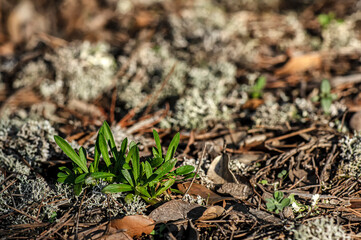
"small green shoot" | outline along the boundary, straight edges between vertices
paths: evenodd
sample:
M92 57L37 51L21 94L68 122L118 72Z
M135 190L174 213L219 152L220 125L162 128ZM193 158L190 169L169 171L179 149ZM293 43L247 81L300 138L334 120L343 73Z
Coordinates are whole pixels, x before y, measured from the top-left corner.
M278 173L277 177L280 179L285 179L286 178L288 173L287 174L287 170L283 170L279 173Z
M323 13L318 15L317 19L322 28L327 28L333 20L334 21L338 22L340 23L344 21L341 19L337 19L335 18L335 14L332 12L327 13L329 14L325 14Z
M330 114L330 110L332 102L337 99L337 95L332 93L331 92L331 87L330 83L327 79L323 79L321 83L320 89L320 93L319 95L312 98L312 101L316 102L320 101L321 106L325 114L328 115Z
M257 99L261 98L263 94L263 90L266 85L267 80L266 79L264 76L260 76L256 81L253 87L252 87L250 92L252 100L253 99Z
M289 198L284 198L284 193L279 191L275 191L274 194L274 196L275 197L266 199L267 203L266 202L267 210L269 211L277 213L277 214L283 211L284 208L290 206L291 202L291 199Z

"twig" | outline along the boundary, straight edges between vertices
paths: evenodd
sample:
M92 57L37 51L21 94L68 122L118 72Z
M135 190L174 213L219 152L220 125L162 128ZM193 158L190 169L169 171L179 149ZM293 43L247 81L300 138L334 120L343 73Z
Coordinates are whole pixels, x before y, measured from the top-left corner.
M188 194L188 193L194 182L199 172L200 168L202 164L206 149L208 145L206 144L204 147L200 160L197 166L196 172L190 184L184 194L183 199L184 201L185 199L185 195Z
M86 194L86 190L85 188L83 196L81 200L78 212L76 223L75 234L75 235L77 239L78 231L79 221L81 210L82 205Z
M28 214L13 207L6 204L4 204L5 206L19 213L28 217L29 218L30 218L38 223L41 223L41 221L40 221L36 218Z

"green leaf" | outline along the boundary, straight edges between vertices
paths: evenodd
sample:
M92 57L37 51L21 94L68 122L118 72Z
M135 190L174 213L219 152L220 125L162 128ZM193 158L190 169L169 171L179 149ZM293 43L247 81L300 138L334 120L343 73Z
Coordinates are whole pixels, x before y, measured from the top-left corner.
M87 166L87 158L86 160L87 155L86 150L82 147L80 147L79 152L80 159L85 166Z
M82 184L77 184L75 185L74 186L74 194L78 196L79 196L82 190Z
M330 95L331 100L334 100L332 101L337 100L338 96L337 94L333 93L331 94Z
M79 156L69 144L69 143L59 136L55 135L54 138L54 139L57 144L70 159L85 172L87 173L88 171L86 164L84 164L81 160Z
M287 175L287 170L283 170L279 173L278 173L277 177L280 178L282 178Z
M137 143L133 141L131 141L129 145L129 149L134 148L132 147L137 146Z
M291 200L288 198L284 198L281 202L282 209L281 210L283 210L283 208L284 208L290 205Z
M319 96L313 96L311 99L312 102L318 102L320 98Z
M135 146L131 147L125 160L126 163L129 163L132 157L135 152L135 148L137 148L136 144Z
M176 169L175 172L176 175L185 175L190 173L194 171L195 169L195 167L190 165L184 165L186 166L182 166Z
M93 171L96 172L98 171L100 157L101 151L100 153L99 140L99 133L98 135L95 143L94 154L94 160L92 164L93 168Z
M151 164L152 168L155 168L160 166L164 161L165 160L161 157L157 157L159 158L153 158L150 164Z
M108 149L104 135L101 133L99 133L99 145L100 151L103 157L105 163L108 168L111 164L110 158L109 156Z
M175 183L175 180L174 179L170 179L167 181L163 184L162 183L162 187L161 187L157 190L155 195L158 196L168 189L169 188Z
M152 176L148 179L147 180L145 184L147 184L155 182L162 178L164 176L172 170L175 165L177 161L177 159L173 159L171 160L166 162L154 172Z
M152 168L149 162L147 161L145 161L144 165L144 169L146 174L147 180L153 173Z
M157 148L158 152L158 156L162 157L162 150L159 136L156 130L154 128L153 130L153 134L154 138Z
M274 200L270 198L265 200L268 202L266 202L266 206L268 211L274 211L276 207L274 203Z
M124 169L131 170L132 169L128 163L124 163L122 167Z
M70 169L64 166L63 166L59 167L60 172L61 171L64 171L65 172L69 175L73 173Z
M162 177L171 171L175 165L177 161L177 159L173 159L171 160L167 162L166 162L153 173L157 175L158 175L160 179Z
M120 150L121 155L124 156L126 152L128 143L128 139L126 137L122 142Z
M332 99L328 97L326 98L322 98L321 101L321 106L325 114L329 114L330 112L331 105L332 103Z
M134 178L134 183L137 184L139 180L140 172L140 163L139 148L136 146L132 147L135 148L134 153L132 159L132 170Z
M134 194L130 193L126 195L124 199L125 202L129 204L131 204L134 200Z
M67 177L59 177L57 180L58 182L63 183L65 182L66 178Z
M134 183L133 182L132 177L129 171L125 169L124 169L122 170L121 171L121 172L124 177L131 186L134 187Z
M180 139L180 133L178 132L173 138L169 146L166 154L165 159L166 162L171 159L172 159L175 153L179 143Z
M151 197L146 188L147 187L142 186L138 186L135 188L136 190L137 191L143 195L149 198L151 198Z
M57 177L60 178L64 178L64 179L70 175L63 172L58 172Z
M327 79L323 79L321 83L321 88L320 86L321 94L329 94L331 91L331 87L330 83Z
M91 184L95 183L95 180L98 179L102 179L102 178L104 179L109 177L113 177L117 176L111 173L105 172L94 172L96 173L92 173L85 178L85 183L87 184Z
M114 158L117 160L118 158L118 153L116 147L115 141L110 127L106 121L104 121L102 126L103 130L103 133L105 138L107 142L110 146L110 148Z
M265 86L267 81L265 77L263 76L262 76L258 78L255 83L253 87L252 88L251 93L251 97L254 99L260 98L262 95L262 91Z
M183 176L183 180L189 179L194 177L195 173L195 172L188 174ZM197 178L199 178L199 176L197 173Z
M265 77L264 76L260 76L256 81L256 83L254 87L255 90L259 90L259 91L263 89L266 85L266 81L267 81Z
M159 156L158 150L154 147L152 147L152 152L154 157L157 158L162 156Z
M86 177L88 174L89 173L85 173L83 174L82 174L75 179L75 184L79 184L84 182Z
M284 193L279 191L275 191L274 193L274 197L277 202L279 202L283 199L284 195Z
M106 194L114 193L125 192L132 191L133 189L130 185L126 184L110 184L108 185L102 189L102 192Z

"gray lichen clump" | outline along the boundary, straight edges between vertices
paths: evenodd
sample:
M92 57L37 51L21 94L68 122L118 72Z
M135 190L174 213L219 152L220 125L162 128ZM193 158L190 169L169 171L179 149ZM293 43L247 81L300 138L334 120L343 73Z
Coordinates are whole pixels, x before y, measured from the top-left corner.
M290 122L294 121L296 116L298 112L296 107L293 104L287 103L280 105L278 103L274 103L270 102L258 107L257 110L253 116L251 117L255 124L258 126L260 125L273 127L277 126L281 126L285 124L287 123L285 122Z
M30 168L23 163L22 159L27 161L32 167L37 167L39 163L47 161L56 153L57 149L53 141L54 134L56 134L55 130L48 121L44 120L40 121L26 120L25 121L19 120L9 121L11 120L0 120L0 166L4 167L11 172L29 175Z
M143 214L146 210L146 203L140 197L136 196L127 204L124 200L127 195L123 193L105 194L101 192L102 188L106 185L104 182L100 182L90 189L86 195L83 202L83 208L86 213L82 219L83 221L92 222L99 222L109 214L113 217L119 217L122 215L128 215ZM104 214L99 214L98 210ZM82 198L81 197L76 198Z
M165 43L158 47L153 47L149 45L144 45L134 57L129 59L125 57L120 58L121 65L129 63L129 66L125 74L120 78L118 89L118 95L120 100L124 102L126 107L131 108L141 106L148 97L152 96L149 101L153 101L155 105L167 99L179 99L171 103L174 108L174 114L161 123L166 127L203 128L207 126L206 122L210 120L228 119L230 111L222 102L234 89L236 83L235 79L236 71L236 67L231 63L224 61L220 61L217 63L209 63L203 66L191 65L171 54L169 46ZM167 83L163 86L163 82L171 71L174 65L174 70L171 74ZM159 96L151 95L159 90Z
M7 217L0 220L1 225L16 224L20 224L51 221L55 219L58 213L60 205L70 202L70 199L64 195L66 189L67 189L66 185L57 187L58 191L51 189L45 181L41 178L37 178L33 179L24 175L16 175L16 177L9 180L7 184L2 184L0 187L0 216L8 215ZM0 182L4 182L4 175L0 174ZM13 210L15 209L20 210L20 212Z
M294 240L331 240L345 240L352 239L345 232L339 224L335 223L335 219L325 217L321 217L302 225L296 230L294 230Z
M39 88L40 93L45 97L51 97L60 103L64 103L67 99L72 98L88 101L93 100L107 90L112 86L116 68L116 62L113 56L109 52L109 46L103 43L91 44L88 41L81 44L73 44L69 46L56 49L54 53L46 54L45 57L47 64L43 61L31 62L20 72L14 83L14 87L20 87L36 85L37 81L41 80Z
M343 173L353 177L359 177L361 174L361 134L355 132L354 136L352 137L351 137L347 135L343 137L340 141L341 147L341 156L343 159L342 165L344 166L340 169L342 169Z

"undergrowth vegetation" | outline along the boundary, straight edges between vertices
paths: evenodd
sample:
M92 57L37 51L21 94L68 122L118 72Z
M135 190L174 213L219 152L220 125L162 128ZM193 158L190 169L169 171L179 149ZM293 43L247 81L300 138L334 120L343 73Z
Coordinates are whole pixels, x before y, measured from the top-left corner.
M86 148L80 147L79 154L62 138L58 136L54 136L55 141L64 152L73 161L73 168L71 169L65 166L58 168L61 170L58 174L58 182L70 184L74 186L74 194L79 195L85 185L96 185L100 180L110 183L102 189L102 193L109 193L130 192L127 198L133 199L133 194L141 196L146 201L152 202L165 191L171 187L176 181L193 177L194 167L189 165L182 166L174 170L177 160L174 156L179 143L180 137L178 132L172 140L165 155L163 154L159 136L157 132L153 129L153 133L156 145L152 150L153 156L144 161L140 161L139 150L137 143L133 142L128 143L128 138L124 139L119 150L115 144L114 138L108 123L105 121L100 129L95 143L94 158L92 162L88 164ZM101 156L103 161L101 162Z

